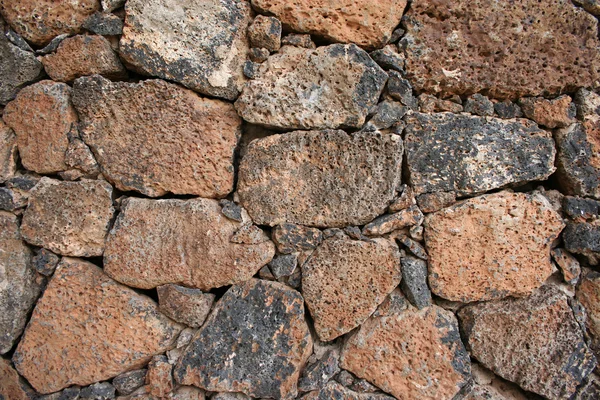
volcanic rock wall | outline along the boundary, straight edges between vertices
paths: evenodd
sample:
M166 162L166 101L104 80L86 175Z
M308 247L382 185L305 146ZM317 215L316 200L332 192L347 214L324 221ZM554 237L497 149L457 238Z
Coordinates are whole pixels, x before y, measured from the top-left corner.
M453 399L457 400L600 399L600 309L600 77L599 2L595 0L412 0L0 0L0 400L154 399L197 400L299 399L324 400Z

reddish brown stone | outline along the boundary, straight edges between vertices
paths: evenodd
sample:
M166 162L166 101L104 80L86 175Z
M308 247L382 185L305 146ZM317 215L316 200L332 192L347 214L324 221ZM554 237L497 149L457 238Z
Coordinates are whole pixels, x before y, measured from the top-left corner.
M389 213L394 213L405 209L417 204L414 195L414 193L411 187L404 184L401 187L400 194L390 205L388 209Z
M581 272L581 268L578 260L564 249L556 248L557 249L552 249L551 254L553 259L559 267L562 273L564 280L568 283L572 284L576 284L579 278Z
M363 234L371 236L381 235L413 225L420 225L423 221L423 214L416 205L413 205L394 214L388 214L378 218L363 227Z
M257 15L253 22L248 29L248 36L251 46L255 48L264 48L272 52L279 50L281 46L281 30L282 32L281 22L277 19L273 17L268 17L261 15Z
M549 257L552 241L557 238L564 226L560 215L553 210L546 198L539 194L531 195L504 191L470 199L426 216L425 221L425 242L429 258L429 284L433 293L450 300L467 302L502 298L508 296L527 296L544 282L554 271Z
M424 193L418 196L416 200L419 207L422 212L427 213L434 212L451 205L456 202L456 193L452 192L435 192L431 193Z
M7 400L30 400L33 398L33 394L31 390L22 378L18 374L11 365L10 361L0 357L0 398Z
M174 347L175 341L182 327L161 314L157 306L151 299L115 282L103 273L102 269L86 261L70 258L63 258L42 297L38 302L24 335L13 357L16 368L33 386L39 393L52 393L74 384L83 386L111 378L126 371L142 367L155 355Z
M519 103L525 116L533 120L539 124L551 129L565 127L575 122L576 110L575 104L572 101L571 97L564 95L551 100L540 98L535 98L529 97L520 99Z
M198 328L202 325L209 313L215 299L215 295L210 293L204 293L197 289L193 289L175 285L164 285L157 288L159 300L159 307L162 312L174 320L194 328Z
M13 177L17 169L17 143L15 133L0 119L0 183L3 183L7 180Z
M585 269L582 275L581 282L577 289L577 298L585 309L587 316L586 324L587 330L592 339L591 343L592 347L596 354L600 356L600 273L589 269Z
M146 376L146 382L148 386L148 393L151 398L165 398L173 389L174 385L172 373L173 367L164 355L157 355L159 356L154 356L148 365L148 370Z

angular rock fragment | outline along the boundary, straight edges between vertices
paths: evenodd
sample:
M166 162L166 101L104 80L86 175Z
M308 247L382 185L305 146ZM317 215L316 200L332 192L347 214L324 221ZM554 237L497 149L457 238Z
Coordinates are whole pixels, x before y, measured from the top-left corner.
M56 267L60 261L60 257L50 251L43 248L36 251L36 255L33 257L32 262L37 272L45 276L51 276L56 268Z
M370 382L399 399L452 399L467 382L470 375L470 359L460 339L457 322L453 314L434 305L420 310L411 307L407 310L380 317L372 317L363 324L358 331L349 338L342 350L341 367Z
M315 49L316 47L315 43L312 40L310 34L299 34L291 33L281 38L281 42L282 46L286 45L300 47L310 49Z
M592 265L597 265L600 260L600 224L596 223L573 223L571 222L567 224L562 236L564 243L565 249L570 252L576 254L580 254L586 256Z
M284 277L289 276L293 274L298 264L298 254L285 254L276 256L269 264L269 268L275 278L278 279Z
M375 50L369 54L372 59L376 62L385 70L394 70L400 72L404 72L404 60L403 56L399 54L396 45L386 45L381 49ZM392 76L390 73L390 78Z
M580 5L587 11L592 14L596 16L600 16L600 2L597 0L574 0L573 2L576 4Z
M157 288L159 300L159 310L175 321L179 322L194 328L198 328L202 325L209 313L215 299L215 295L210 293L204 293L197 289L188 288L176 285L169 284L160 286Z
M564 280L568 283L575 285L579 278L581 272L581 268L578 260L564 249L556 248L551 251L552 258L556 263L559 267L562 273Z
M413 94L413 90L412 86L408 80L404 79L402 75L398 72L394 71L388 71L389 77L387 84L387 87L389 95L398 100L403 104L407 106L414 111L418 110L419 105L417 98Z
M463 112L463 107L460 102L456 102L449 100L443 100L429 94L423 93L418 97L418 103L420 111L424 113L442 112L446 112L459 113Z
M329 400L333 399L354 400L393 400L393 397L379 393L358 393L347 388L334 381L331 381L323 388L318 391L313 391L302 397L302 400Z
M510 185L514 185L535 180L545 180L555 171L554 158L556 153L553 140L550 133L525 120L505 120L447 113L432 114L414 113L406 118L405 142L410 183L417 194L432 192L454 192L458 195L475 194Z
M413 191L411 187L403 183L398 190L399 196L389 205L388 212L393 213L403 210L417 204L416 202Z
M323 241L323 233L318 229L289 223L285 223L275 227L272 232L273 240L277 246L278 251L283 254L288 254L299 251L308 250L314 250Z
M30 387L26 383L18 374L16 370L12 366L9 360L0 357L0 377L3 377L0 380L0 398L7 400L30 400L33 398L34 394Z
M254 62L257 63L261 63L267 60L270 54L269 50L268 50L264 48L251 48L249 54L249 59Z
M456 193L452 192L433 192L431 193L424 193L417 196L416 200L419 207L422 212L427 213L434 212L442 209L451 205L456 202Z
M600 215L600 201L586 198L568 196L562 197L562 204L564 212L572 219L577 222L583 222L594 218Z
M43 72L43 65L38 61L33 53L23 50L9 42L4 35L0 35L0 105L4 105L14 98L22 87L38 79Z
M313 49L285 46L261 65L254 80L247 82L235 105L240 116L248 122L274 128L293 129L330 129L342 127L357 128L362 126L370 108L376 104L387 79L387 75L369 56L366 52L355 45L336 44Z
M133 287L149 289L164 284L173 283L206 290L247 280L272 259L276 248L270 240L253 245L232 243L229 238L242 226L239 222L228 219L221 212L221 208L216 200L198 198L189 200L156 200L129 198L123 202L120 213L108 236L104 258L104 266L106 273L118 281Z
M220 393L217 393L211 397L211 400L251 400L251 398L243 393L238 393L240 392L231 393L224 392Z
M55 180L44 177L29 194L29 204L23 216L21 231L23 237L28 243L45 248L62 255L90 257L102 255L105 246L104 242L113 216L114 210L112 200L112 187L104 181L84 180L76 182L67 182Z
M597 376L593 376L595 377L591 379L579 389L577 394L574 400L594 400L600 398L600 380ZM587 0L591 2L595 2L597 0ZM599 14L600 14L600 9L598 10Z
M399 44L405 51L407 76L419 92L466 95L482 92L493 98L514 98L526 96L552 95L572 91L580 87L592 87L600 75L600 42L597 36L598 25L594 17L575 6L569 0L527 0L517 3L486 0L470 1L466 0L433 2L420 0L412 3L403 20L406 33Z
M427 252L421 244L410 238L406 235L402 233L398 235L391 234L394 236L396 241L401 244L413 254L419 258L423 260L427 260L428 258Z
M113 51L109 41L104 37L96 35L78 35L63 40L58 47L56 52L45 56L41 58L45 71L53 80L61 82L71 82L80 77L90 75L98 74L113 80L117 80L126 78L127 74L116 53Z
M578 300L585 309L587 315L586 324L587 331L591 338L591 346L597 356L600 355L600 273L589 269L585 269L582 275L580 284L577 289L576 295Z
M554 271L549 257L552 241L557 238L564 226L560 215L553 210L547 200L538 193L531 195L504 191L470 199L426 216L425 221L425 242L429 258L429 284L433 293L449 300L466 302L496 299L508 296L527 296L544 282Z
M339 351L330 350L319 360L308 366L304 370L298 384L298 389L301 391L306 392L320 389L335 375L339 372Z
M258 15L251 24L248 29L248 37L252 47L261 48L265 48L271 52L277 51L281 46L281 34L282 28L281 23L277 18Z
M418 258L407 256L401 258L402 272L402 277L401 286L402 290L410 302L419 309L421 309L431 305L431 293L427 284L427 263L424 261Z
M74 384L82 386L111 378L119 374L145 365L152 356L163 352L172 347L182 327L161 314L157 306L151 299L115 282L103 273L101 269L86 261L70 258L63 258L42 297L38 302L24 335L13 357L16 368L33 386L39 393L52 393Z
M148 392L151 398L163 398L169 394L173 389L174 383L172 373L173 367L164 355L157 355L159 356L154 356L148 365L148 369L146 377L146 382L148 385Z
M82 389L79 394L79 399L86 400L107 400L115 398L115 388L111 383L107 382L100 382L91 385Z
M212 391L242 392L253 397L284 399L295 398L297 391L296 387L300 372L312 351L312 340L304 316L304 301L298 292L278 283L252 279L242 284L232 286L219 301L203 327L197 334L176 366L174 373L175 378L179 383L187 385L191 384Z
M239 222L243 222L243 218L242 216L243 210L240 206L233 202L225 199L218 201L221 206L221 212L228 218Z
M137 71L146 75L155 76L177 82L195 91L208 95L234 100L241 90L244 81L242 69L249 48L246 33L252 14L249 2L242 0L222 2L217 0L192 1L188 0L127 0L125 24L119 47L120 56Z
M104 176L122 190L135 190L152 197L165 195L169 192L177 194L192 194L204 197L225 197L233 188L234 171L232 163L235 149L241 132L241 121L230 104L217 100L203 98L191 91L176 85L159 80L151 80L138 83L113 83L99 76L81 78L75 81L73 102L81 119L81 137L94 153Z
M509 99L504 101L500 102L494 104L494 109L498 117L505 119L518 118L523 116L523 113L519 105L510 101Z
M273 14L294 31L308 33L323 37L332 41L346 43L355 43L368 49L382 47L391 36L393 31L399 23L407 3L405 0L394 1L390 0L382 0L365 5L349 0L343 0L332 3L322 0L300 0L292 3L281 0L252 0L252 5L261 12Z
M374 220L368 224L363 229L363 234L373 236L382 235L406 227L413 225L420 225L423 221L423 215L417 206L413 205L396 213L385 215Z
M112 384L120 395L128 395L134 392L135 390L144 385L147 373L147 369L138 369L140 370L129 371L117 376L112 380Z
M595 92L582 88L576 92L574 100L576 104L578 118L582 120L595 119L600 115L600 95Z
M85 29L98 35L121 35L123 30L123 23L122 19L115 15L110 13L104 13L96 12L86 19L83 25Z
M401 104L402 103L391 101L385 101L378 104L375 114L366 125L366 130L378 130L387 129L398 123L409 109Z
M497 301L480 303L462 308L458 314L472 355L484 365L498 375L520 385L523 389L534 392L549 398L569 398L575 391L577 387L596 366L596 359L584 341L584 337L569 305L567 296L552 286L544 286L529 297L522 299L508 299Z
M0 119L0 183L4 183L9 179L13 177L17 169L17 141L14 132Z
M542 98L528 97L519 99L519 103L525 116L533 120L541 125L551 129L565 127L575 122L576 108L571 98L567 95L563 95L551 100Z
M393 198L401 177L401 167L403 146L401 138L393 134L383 135L379 133L357 133L350 135L342 131L327 130L306 132L300 131L271 136L251 142L240 166L238 188L240 199L255 223L274 226L285 222L320 227L344 227L350 225L363 225L384 212Z
M321 340L329 341L348 332L361 324L371 315L390 292L400 283L401 277L399 254L396 244L390 240L379 238L368 242L345 239L329 238L321 244L302 268L302 293L314 322L316 332Z
M490 116L494 115L494 104L487 97L477 93L467 99L464 105L464 111L475 115L484 116Z

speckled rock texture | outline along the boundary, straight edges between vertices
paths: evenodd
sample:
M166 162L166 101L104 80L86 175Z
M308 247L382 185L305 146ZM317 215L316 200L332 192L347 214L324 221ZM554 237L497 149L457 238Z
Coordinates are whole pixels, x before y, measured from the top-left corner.
M547 100L543 98L535 98L529 97L520 99L520 105L522 110L526 117L531 119L541 125L551 129L565 127L575 122L576 109L575 105L572 101L571 97L564 95L551 100Z
M175 379L182 384L192 384L211 391L243 392L253 397L284 399L295 398L297 392L296 385L301 370L312 351L312 341L304 316L304 301L299 293L279 283L251 279L242 284L232 286L220 300L204 326L197 334L176 366L174 373Z
M31 390L23 379L18 374L16 370L12 366L9 360L0 357L0 375L3 379L0 379L0 397L9 400L30 400L33 394Z
M153 355L163 352L174 346L175 339L183 327L159 313L156 303L148 297L141 295L109 278L100 268L86 261L64 257L37 306L25 333L13 357L16 368L39 393L52 393L74 384L82 386L111 378L123 372L141 367L147 363Z
M485 366L501 377L515 382L526 390L554 399L566 399L575 393L576 388L596 366L596 359L586 344L579 326L568 303L566 295L551 286L545 286L529 297L522 299L509 299L492 302L486 302L468 306L459 311L461 326L471 354Z
M10 42L4 35L0 34L0 105L4 105L15 97L21 88L37 80L43 74L43 67L40 61L38 61L33 53L22 49Z
M215 295L211 293L204 293L198 289L189 288L176 285L169 284L160 286L157 289L159 300L159 307L160 311L174 320L194 328L201 327L209 313L215 299Z
M13 130L8 127L1 119L0 121L0 183L3 183L12 178L17 170L17 145L16 136Z
M586 325L587 331L591 338L591 346L597 356L600 356L600 273L592 270L586 269L582 275L581 283L578 287L576 297L585 309L587 314Z
M94 153L105 177L121 190L134 190L151 197L161 196L168 193L197 195L210 198L223 197L232 190L234 177L233 163L234 151L241 133L241 121L230 104L217 100L202 98L190 90L159 80L150 80L139 83L114 83L97 75L78 79L75 83L73 101L81 120L81 137Z
M238 190L241 201L255 223L273 226L286 222L319 227L339 227L365 224L384 211L393 199L395 189L401 180L402 140L398 135L383 135L375 133L358 133L351 136L345 132L329 130L309 132L298 131L269 137L252 142L240 164Z
M355 400L393 400L393 397L379 393L362 393L353 391L334 381L330 381L326 386L319 390L313 391L302 397L302 400L328 400L332 399Z

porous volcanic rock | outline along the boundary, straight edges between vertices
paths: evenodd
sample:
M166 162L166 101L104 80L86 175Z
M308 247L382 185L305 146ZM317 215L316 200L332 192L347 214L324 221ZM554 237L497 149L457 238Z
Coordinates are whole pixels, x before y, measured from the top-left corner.
M16 135L20 158L23 166L29 170L44 174L50 174L69 169L65 163L65 155L68 145L68 133L77 122L77 114L71 103L71 89L67 84L45 80L21 90L16 99L6 105L3 117L4 122L13 129Z
M0 183L4 183L9 179L13 177L17 169L17 144L16 137L13 131L0 119Z
M302 294L313 319L316 332L321 340L330 341L350 331L365 321L377 308L401 281L400 256L397 245L391 240L380 238L369 241L362 241L332 237L324 241L315 251L302 269Z
M232 164L236 145L241 134L241 121L231 104L219 100L207 99L177 85L158 80L150 80L137 83L112 82L97 75L75 80L73 102L81 119L81 137L93 151L104 175L121 190L135 190L152 197L164 195L169 192L177 194L192 194L204 197L225 197L233 188L234 171Z
M167 397L169 393L173 391L174 382L172 373L173 367L168 361L166 356L162 355L158 355L153 357L148 366L146 378L146 382L148 385L148 390L150 399L155 398L161 399Z
M515 98L525 96L552 95L572 91L579 87L592 87L600 76L600 42L597 36L598 24L593 16L576 7L568 0L525 0L517 3L503 1L483 0L436 1L418 0L412 3L403 20L406 32L400 43L405 52L407 76L419 92L466 95L482 92L493 98Z
M587 317L586 322L586 328L591 337L591 346L597 356L600 356L600 273L589 269L585 269L582 275L580 284L577 289L576 296L585 309Z
M553 272L550 256L551 243L557 238L564 226L561 216L552 209L548 201L540 194L533 195L503 191L470 199L429 215L425 219L425 242L429 258L429 284L433 293L448 300L467 302L502 298L508 296L527 296L544 282Z
M31 400L34 394L31 389L18 374L16 370L12 366L9 360L0 357L0 377L3 377L0 380L0 398L7 400Z
M420 225L423 221L423 215L419 208L415 205L414 205L393 214L387 214L377 218L365 226L362 231L363 234L372 236L384 234L413 225Z
M350 225L363 225L384 212L395 196L395 190L400 182L403 147L401 137L392 134L384 135L377 133L357 133L350 135L342 131L327 130L306 132L300 131L268 137L251 142L240 166L238 188L240 199L255 223L273 226L288 222L298 224L321 227L344 227Z
M200 93L232 100L237 97L244 82L242 70L249 48L246 32L252 16L252 12L249 1L243 0L224 1L213 0L127 0L125 24L120 42L119 51L124 61L141 73L178 82Z
M522 299L509 299L475 304L462 308L458 313L471 355L496 374L519 385L524 389L554 399L567 399L574 393L577 387L596 366L596 359L588 347L565 294L550 285L541 288L529 297Z
M28 41L38 46L43 46L50 42L54 37L63 34L79 33L82 29L82 25L89 16L100 9L100 2L96 0L21 0L17 1L9 0L0 0L0 13L13 29Z
M157 289L159 300L159 310L174 320L194 328L198 328L202 325L209 313L215 299L215 295L211 293L204 293L198 289L187 288L181 286L168 284L160 286Z
M393 400L393 397L380 393L360 393L351 390L334 381L330 381L326 386L319 390L311 392L301 398L304 400L329 400L333 399L354 400Z
M536 124L525 120L506 120L448 113L429 114L415 113L406 118L405 141L407 162L410 182L417 194L442 191L466 195L480 193L509 185L521 184L529 181L546 179L555 171L554 160L556 152L551 133L538 128Z
M100 256L104 250L106 236L115 210L112 201L113 188L107 182L99 180L83 180L75 182L66 182L43 177L37 185L29 192L29 204L24 213L21 229L22 236L28 243L45 248L62 255L87 257Z
M542 98L532 97L520 98L519 103L525 116L533 120L541 125L551 129L565 127L575 122L576 108L570 96L564 95L551 100Z
M312 341L307 324L304 318L304 302L302 296L296 291L280 283L252 279L242 284L232 286L219 301L203 327L196 335L177 364L174 373L175 379L182 384L190 384L212 391L242 392L258 398L294 399L297 392L296 386L301 370L312 352Z
M79 259L63 258L42 297L38 302L24 335L13 357L16 368L32 385L40 393L52 393L74 384L82 386L108 379L127 371L139 368L147 363L153 355L160 354L173 347L182 326L162 315L152 300L112 280L97 266Z
M337 1L333 3L325 0L299 0L291 2L280 0L252 0L252 5L262 12L273 14L282 21L282 23L293 31L309 33L337 42L350 43L355 43L362 47L369 49L381 47L390 39L393 31L399 23L407 4L407 0L383 0L366 3L360 3L350 0Z
M457 321L453 314L434 305L420 310L410 307L406 310L379 317L371 317L348 340L344 346L341 358L341 367L370 382L399 399L451 399L467 382L470 375L470 362L469 357L460 339Z
M281 46L281 36L282 28L281 23L277 18L258 15L251 24L248 30L248 37L252 46L256 48L264 48L272 52L279 50Z
M36 80L43 72L43 67L40 61L38 61L32 52L26 51L9 42L4 34L0 34L0 105L3 105L13 99L22 87Z
M293 129L331 129L340 127L357 128L362 127L370 108L376 104L387 79L387 75L369 56L366 52L355 45L334 44L313 49L285 46L260 66L255 78L246 84L235 105L241 117L248 122L276 128Z
M200 198L187 200L156 200L129 198L123 202L120 213L107 238L104 265L106 273L118 281L133 287L149 289L163 284L174 283L207 290L247 280L271 260L275 252L275 245L269 240L256 244L237 244L229 240L243 224L227 218L222 213L218 201Z
M313 250L322 242L323 238L322 232L318 229L294 224L285 223L277 226L272 231L272 238L276 245L279 252L283 254L289 254L300 251L309 250Z
M575 222L569 222L567 225L563 234L563 239L566 250L572 253L581 254L587 257L591 265L597 265L600 260L600 224L596 223Z

